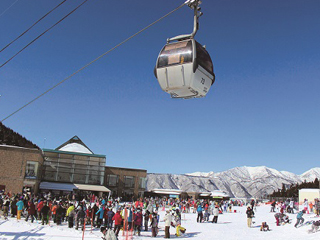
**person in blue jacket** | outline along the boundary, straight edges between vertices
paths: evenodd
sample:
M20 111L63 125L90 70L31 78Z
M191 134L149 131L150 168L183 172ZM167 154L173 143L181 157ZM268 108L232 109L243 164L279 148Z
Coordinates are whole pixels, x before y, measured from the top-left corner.
M294 225L297 229L297 227L299 224L303 224L304 220L304 218L302 217L305 212L303 209L302 211L300 211L297 215L297 221L295 225Z
M24 199L22 197L19 202L18 200L17 204L16 202L17 210L17 220L21 220L21 214L24 207L24 204L22 200Z
M112 210L111 208L110 208L107 213L108 218L107 227L108 229L112 229L113 221L112 219L115 214Z
M127 218L128 224L128 230L131 230L132 227L133 215L132 211L129 207L128 209L128 220Z
M104 209L103 205L100 205L100 207L98 211L97 210L96 215L98 215L97 226L99 229L102 224L103 219L104 215Z
M197 222L200 222L201 224L203 217L203 211L202 213L203 210L201 204L199 204L197 208L197 214L198 212L197 218Z

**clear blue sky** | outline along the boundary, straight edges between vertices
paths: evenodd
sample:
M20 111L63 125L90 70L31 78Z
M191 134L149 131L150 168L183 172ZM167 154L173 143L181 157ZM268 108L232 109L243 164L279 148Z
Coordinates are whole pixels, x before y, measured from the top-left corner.
M200 20L200 29L196 37L201 44L205 44L214 62L216 81L207 96L203 99L181 100L172 100L169 95L163 92L153 74L156 59L167 38L192 32L193 12L186 6L108 55L3 123L43 148L55 148L75 135L79 136L94 153L106 155L108 165L122 167L142 168L156 173L185 173L199 171L222 171L238 166L266 166L299 174L313 167L319 167L320 153L320 4L320 0L264 0L260 1L252 0L203 0L202 9L204 13ZM4 118L21 106L128 37L183 3L179 0L143 0L139 1L125 0L119 1L89 0L85 5L40 39L0 70L0 119ZM57 4L60 0L20 0L0 17L0 48L4 46ZM48 27L74 8L81 0L69 0L22 38L0 54L1 64ZM1 0L0 13L10 6L15 0Z

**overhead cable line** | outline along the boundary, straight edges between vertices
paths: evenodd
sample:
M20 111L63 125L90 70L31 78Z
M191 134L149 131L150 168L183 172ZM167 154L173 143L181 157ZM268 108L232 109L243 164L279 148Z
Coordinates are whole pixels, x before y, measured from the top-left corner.
M17 37L4 47L0 50L0 53L8 47L17 40L30 30L38 23L42 20L52 12L68 0L63 0L63 1L48 12L38 20L31 26L21 34Z
M20 53L28 47L42 36L53 28L69 16L79 8L86 2L89 0L84 0L83 2L70 12L53 25L38 36L30 42L24 47L14 55L1 65L0 66L1 69L4 66L14 58Z
M12 4L5 10L0 14L0 18L3 14L4 16L4 13L8 11L11 7L19 1L20 0L17 0Z
M57 87L69 79L83 70L109 53L122 45L141 33L157 23L170 15L181 8L193 0L187 0L187 1L175 9L160 18L147 26L134 34L118 44L106 52L96 58L82 67L52 87L41 94L24 105L0 121L2 122L6 120L26 107L34 102L38 99Z

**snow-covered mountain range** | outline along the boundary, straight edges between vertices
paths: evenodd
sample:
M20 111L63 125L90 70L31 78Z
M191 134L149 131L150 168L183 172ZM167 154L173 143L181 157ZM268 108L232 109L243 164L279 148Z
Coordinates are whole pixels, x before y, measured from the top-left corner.
M179 189L188 192L210 192L214 190L221 190L227 192L232 197L243 198L262 197L272 193L275 190L282 189L282 184L289 185L303 182L304 180L309 181L313 181L317 178L320 179L320 168L313 168L301 175L297 175L286 171L280 171L263 166L259 167L248 167L244 166L242 167L238 167L222 172L217 173L211 172L207 173L199 172L177 175L179 174L159 174L151 173L147 175L147 190L158 189Z

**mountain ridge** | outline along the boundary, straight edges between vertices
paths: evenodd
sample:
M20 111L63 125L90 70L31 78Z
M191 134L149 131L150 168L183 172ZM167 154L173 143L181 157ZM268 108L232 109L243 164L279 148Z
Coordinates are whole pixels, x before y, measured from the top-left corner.
M275 169L264 166L251 167L245 166L237 167L221 172L214 173L213 171L207 173L203 172L199 172L182 174L165 174L149 173L147 176L147 190L150 190L158 188L163 189L179 189L188 192L209 192L215 190L221 190L227 192L230 197L243 198L250 198L255 197L259 198L264 197L270 194L274 191L282 188L283 183L287 188L292 184L300 183L304 181L313 181L317 178L320 179L320 167L312 168L300 175L295 174L287 171L279 171Z

